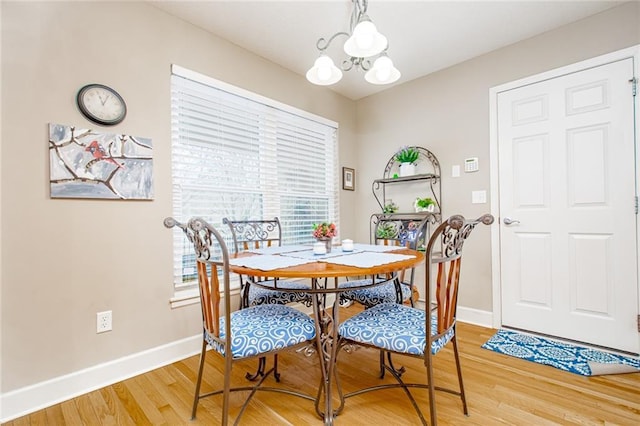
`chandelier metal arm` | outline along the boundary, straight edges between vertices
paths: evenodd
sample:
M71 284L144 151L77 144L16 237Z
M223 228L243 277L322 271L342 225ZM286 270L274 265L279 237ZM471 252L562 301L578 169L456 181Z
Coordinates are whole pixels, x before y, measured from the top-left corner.
M335 38L339 36L344 35L348 37L350 36L350 34L346 32L339 32L333 35L327 40L323 37L319 38L316 44L317 49L321 52L324 52L330 45Z
M344 59L341 64L341 69L346 72L352 69L353 67L360 68L364 71L368 71L372 65L370 60L366 58L351 57L347 59Z

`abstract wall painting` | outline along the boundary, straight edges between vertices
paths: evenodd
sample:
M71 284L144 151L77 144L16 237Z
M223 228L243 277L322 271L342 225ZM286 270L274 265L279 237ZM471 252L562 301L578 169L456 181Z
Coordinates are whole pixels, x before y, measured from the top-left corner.
M150 138L146 138L112 133L103 133L95 130L57 124L49 124L50 184L52 198L87 198L133 200L153 200L153 177L152 142Z

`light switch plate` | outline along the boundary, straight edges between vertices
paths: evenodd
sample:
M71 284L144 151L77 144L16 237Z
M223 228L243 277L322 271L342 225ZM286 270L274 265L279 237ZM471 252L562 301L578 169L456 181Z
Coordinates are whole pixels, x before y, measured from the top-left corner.
M483 204L487 202L486 191L484 190L480 190L478 191L472 191L472 204Z
M460 177L460 165L453 165L452 168L452 177L457 178L455 177Z

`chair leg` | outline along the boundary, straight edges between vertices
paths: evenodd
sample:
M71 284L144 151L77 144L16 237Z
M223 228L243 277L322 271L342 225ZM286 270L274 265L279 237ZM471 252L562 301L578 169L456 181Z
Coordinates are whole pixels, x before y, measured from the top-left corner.
M224 381L223 394L223 406L221 424L224 426L228 425L231 387L231 377L232 357L226 356L224 360L225 364L224 376L223 383ZM240 412L239 416L242 414Z
M426 348L425 354L426 360L426 365L428 385L430 412L431 425L436 426L437 424L436 408L435 399L435 389L433 373L433 357L431 353L430 348Z
M202 377L207 345L206 341L203 339L202 349L201 352L198 371L198 375L195 388L193 405L192 410L192 415L191 420L194 420L196 416L197 407L199 400L199 395L201 384Z
M260 377L264 376L265 372L266 364L266 357L263 356L259 358L258 362L258 366L256 371L254 374L246 373L245 378L250 381L254 381Z
M392 359L392 355L390 352L386 352L384 350L380 350L380 363L379 361L380 369L380 379L384 379L386 369L389 368L396 374L400 377L403 375L406 370L404 366L397 368L394 365ZM387 361L385 361L384 356L385 352L387 354ZM386 368L385 367L386 364Z
M454 334L452 341L454 354L456 365L458 377L460 391L460 395L463 406L463 410L464 414L468 416L468 410L464 388L463 379L462 375L458 349L456 335Z
M280 382L280 374L278 371L278 355L276 354L274 354L274 371L273 373L276 380L276 382Z
M261 377L265 376L266 366L266 357L260 357L258 361L258 366L256 371L254 374L246 373L245 378L250 381L254 381ZM278 371L278 356L276 353L274 356L274 366L273 370L276 381L279 382L280 380L280 374Z
M392 355L389 351L387 354L387 359L389 367L400 377L403 375L406 370L404 366L397 368L393 365L392 356Z
M244 282L241 289L240 310L249 306L249 294L250 282Z
M380 359L379 363L380 369L380 379L383 379L385 375L386 370L385 365L385 361L384 356L385 352L384 350L380 350Z

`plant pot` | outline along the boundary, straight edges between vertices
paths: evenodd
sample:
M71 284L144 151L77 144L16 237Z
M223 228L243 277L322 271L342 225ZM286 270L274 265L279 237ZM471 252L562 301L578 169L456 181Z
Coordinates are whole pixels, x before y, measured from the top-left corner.
M415 175L416 169L416 165L412 163L401 163L399 166L399 176L402 177Z
M436 205L432 204L426 207L422 207L416 206L415 209L416 212L434 212L435 208L435 206Z

